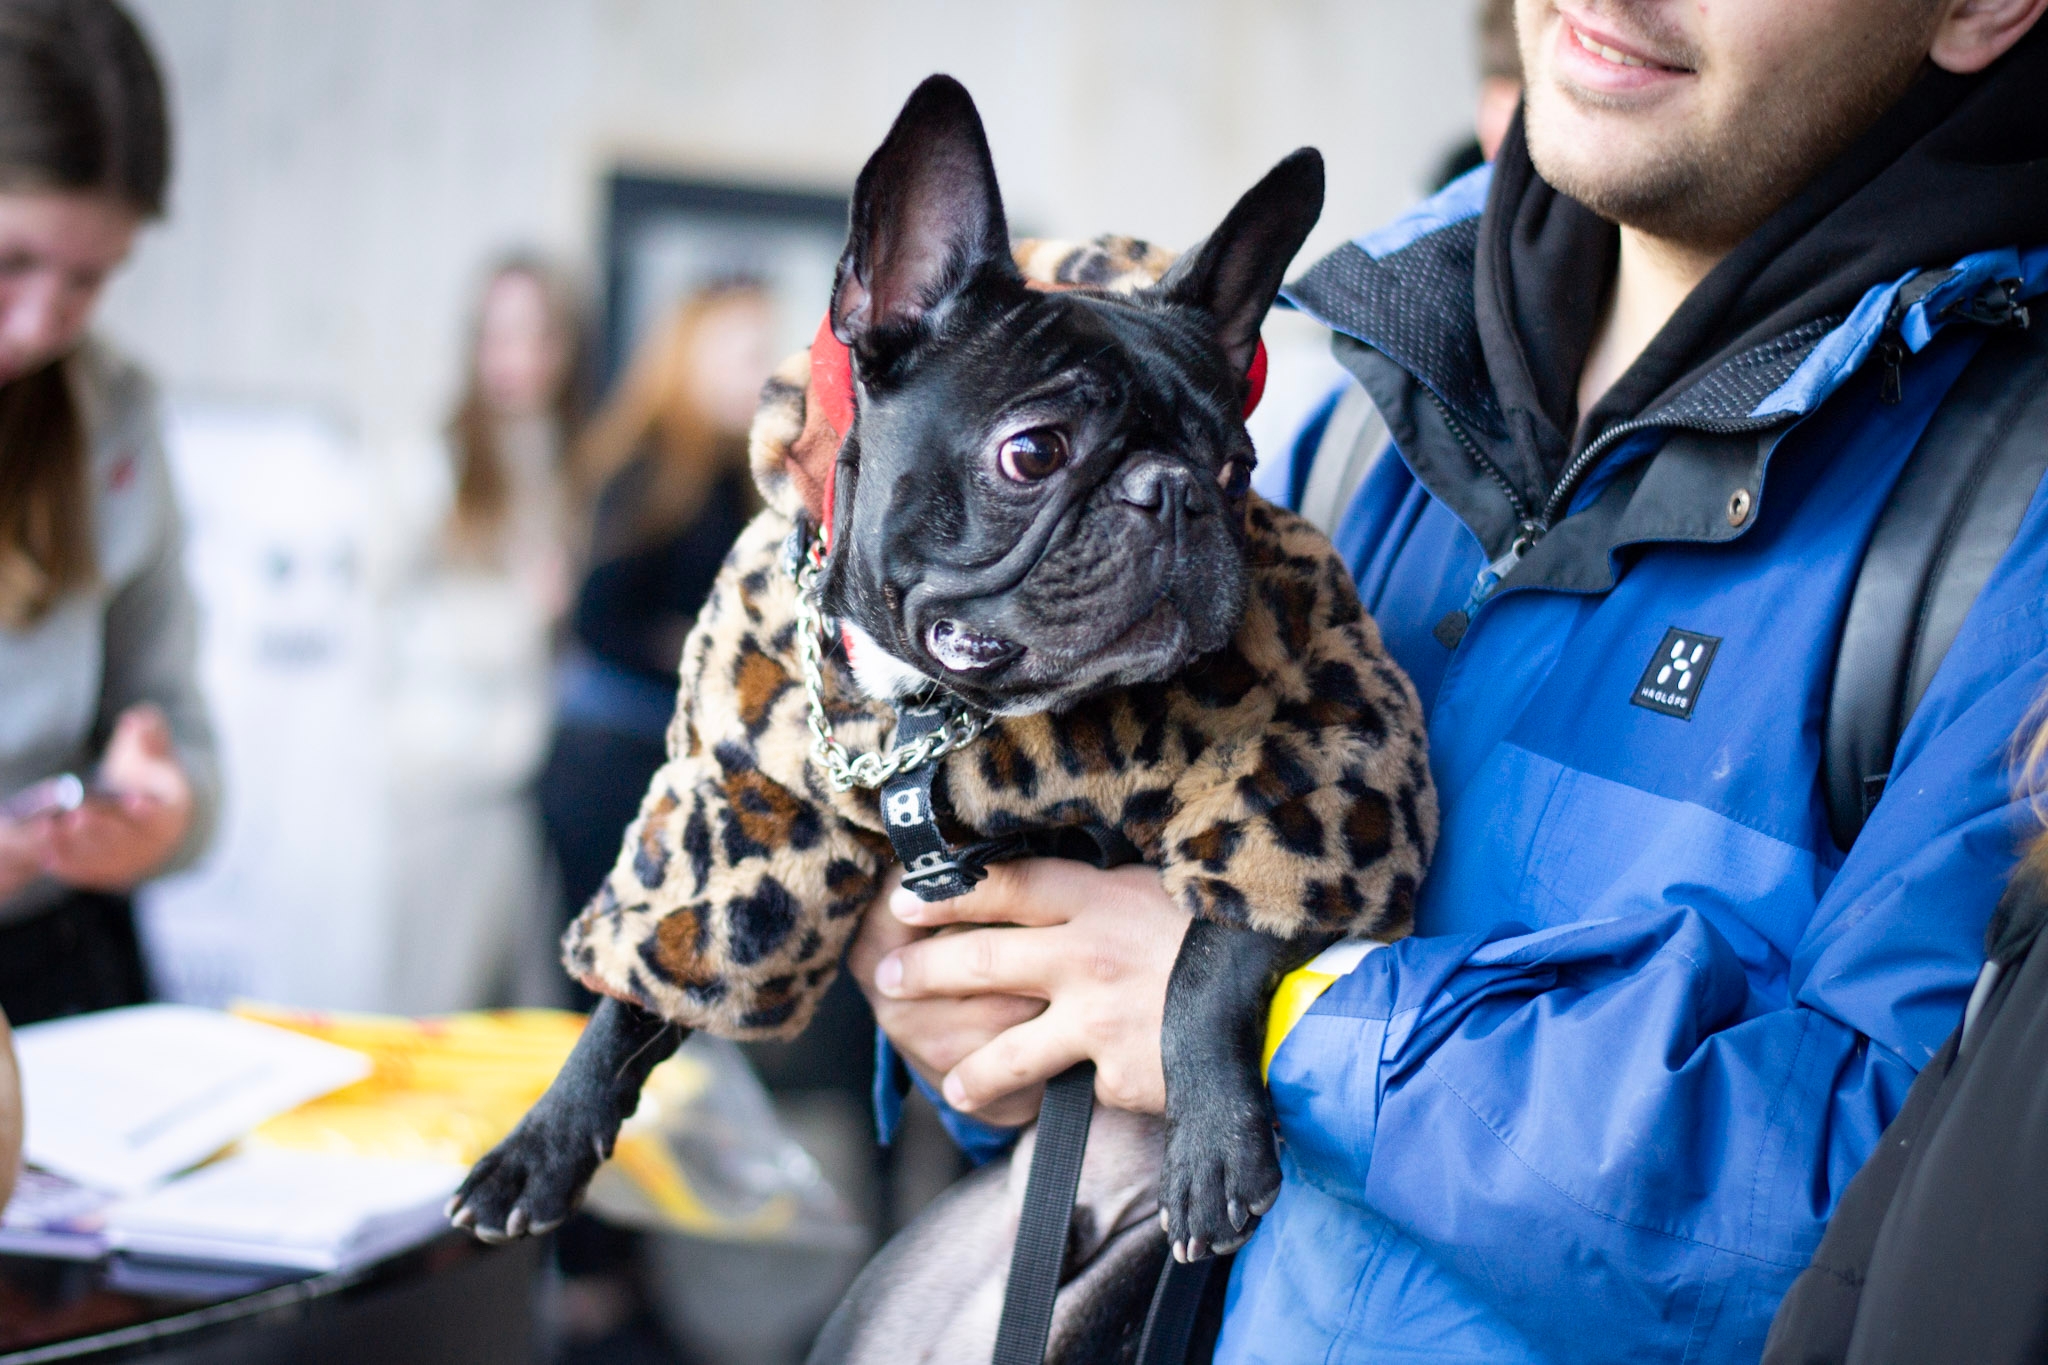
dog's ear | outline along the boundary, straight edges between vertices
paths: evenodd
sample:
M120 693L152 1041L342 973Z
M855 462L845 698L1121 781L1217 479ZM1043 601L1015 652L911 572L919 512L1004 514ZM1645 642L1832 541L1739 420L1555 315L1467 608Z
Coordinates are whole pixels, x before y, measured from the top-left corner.
M925 315L992 261L1014 274L1005 219L987 141L975 105L965 88L951 77L934 74L913 91L886 138L861 171L852 199L849 238L837 268L832 301L833 331L840 340L871 357L911 338Z
M1214 320L1217 339L1238 374L1249 369L1258 343L1260 326L1278 294L1287 268L1320 215L1324 194L1324 166L1319 151L1304 147L1287 156L1242 197L1208 239L1181 255L1156 287L1170 302L1202 310Z

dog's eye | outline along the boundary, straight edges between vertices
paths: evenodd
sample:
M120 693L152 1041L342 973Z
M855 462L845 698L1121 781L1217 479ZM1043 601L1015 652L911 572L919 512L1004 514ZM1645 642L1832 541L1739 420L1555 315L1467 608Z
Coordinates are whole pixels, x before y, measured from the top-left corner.
M1250 488L1251 466L1245 461L1233 459L1225 463L1217 477L1219 485L1226 496L1232 498L1242 497Z
M1004 441L999 452L999 467L1006 478L1023 483L1037 482L1049 477L1065 465L1068 458L1068 446L1063 434L1050 428L1041 428L1017 434Z

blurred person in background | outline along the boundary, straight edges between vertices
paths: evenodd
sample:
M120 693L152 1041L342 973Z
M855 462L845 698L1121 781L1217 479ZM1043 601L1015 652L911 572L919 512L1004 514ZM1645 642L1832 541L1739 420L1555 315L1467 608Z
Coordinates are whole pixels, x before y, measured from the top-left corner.
M595 893L617 856L620 836L665 753L665 733L674 710L682 645L725 555L756 505L745 444L759 393L773 365L773 308L762 285L736 279L705 288L679 304L644 341L620 384L583 437L575 457L579 484L596 492L587 571L573 606L570 651L562 670L553 748L540 781L540 800L562 879L562 925Z
M724 557L756 507L746 440L761 387L774 364L772 307L766 289L751 280L732 280L701 289L674 306L645 337L622 379L579 443L573 459L577 486L593 501L587 569L573 605L567 654L559 671L556 726L538 794L561 885L554 928L558 932L595 892L617 857L620 838L665 753L667 727L675 707L682 645ZM561 1364L665 1359L670 1351L641 1290L650 1271L636 1235L578 1216L557 1235L557 1263L564 1278L557 1308ZM556 968L557 989L583 1009L592 998Z
M15 1023L144 1001L149 991L128 894L141 882L190 862L205 843L218 801L213 739L194 676L196 614L181 563L182 529L162 448L155 388L139 370L87 334L105 281L125 261L138 228L163 212L171 156L160 70L134 22L110 0L0 0L0 794L70 771L90 781L85 802L68 812L0 816L0 1004Z
M573 294L560 274L536 257L515 254L489 271L475 307L463 392L447 424L444 450L409 464L428 484L409 499L417 532L402 555L391 603L392 866L398 951L389 967L387 1006L405 1013L442 1012L501 1002L512 988L517 944L542 937L554 901L532 787L547 746L555 633L569 599L572 523L565 460L579 415L580 328Z
M1478 166L1493 161L1519 105L1523 86L1522 66L1514 25L1514 0L1482 0L1477 8L1476 30L1479 77L1473 138L1457 146L1444 158L1431 184L1436 191Z

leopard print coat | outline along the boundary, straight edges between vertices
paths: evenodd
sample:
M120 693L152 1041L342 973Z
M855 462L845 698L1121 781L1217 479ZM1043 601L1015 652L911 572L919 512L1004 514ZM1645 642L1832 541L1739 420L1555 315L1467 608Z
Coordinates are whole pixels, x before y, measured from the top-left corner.
M967 839L1094 822L1119 829L1161 873L1167 892L1194 915L1287 937L1318 930L1390 938L1405 934L1438 826L1420 709L1413 686L1388 658L1332 545L1306 522L1253 496L1247 508L1248 608L1232 644L1164 682L1101 693L1063 713L998 718L975 744L947 756L933 790ZM768 506L738 539L683 650L679 704L668 735L669 760L654 778L609 879L564 937L565 964L585 985L686 1025L740 1040L788 1037L802 1030L893 857L873 790L834 792L813 753L796 644L797 587L783 564L785 538L818 491L793 453L807 436L807 358L796 355L770 381L751 436L754 471ZM1023 243L1017 262L1035 282L1129 289L1155 280L1172 256L1125 238L1076 246ZM890 705L864 697L838 649L824 669L828 721L851 751L885 749L896 724Z

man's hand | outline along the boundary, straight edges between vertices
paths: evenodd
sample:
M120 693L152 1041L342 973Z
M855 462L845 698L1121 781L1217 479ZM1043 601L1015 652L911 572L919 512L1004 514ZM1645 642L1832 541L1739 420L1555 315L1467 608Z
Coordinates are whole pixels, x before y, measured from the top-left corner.
M1165 896L1156 870L1139 866L1103 872L1083 864L1048 859L996 864L973 893L932 905L897 887L872 906L848 959L885 1032L910 1065L939 1088L951 1107L988 1122L1013 1126L1034 1118L1043 1082L1084 1058L1097 1063L1097 1098L1116 1108L1157 1114L1165 1104L1160 1042L1166 986L1190 917ZM930 932L949 925L989 925L940 934Z
M160 710L147 704L128 708L119 718L98 772L98 791L76 810L32 822L25 830L34 841L41 871L69 885L89 890L128 891L162 867L183 840L193 814L190 784L177 761L167 721Z

